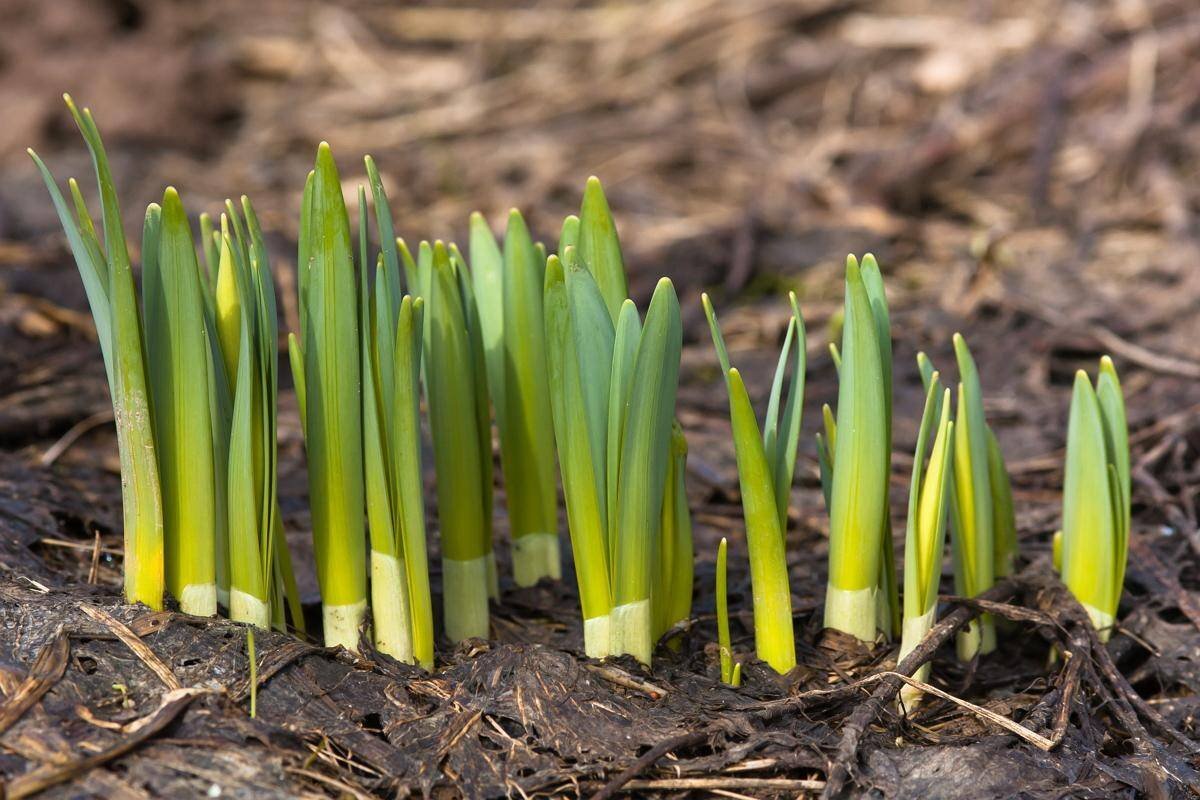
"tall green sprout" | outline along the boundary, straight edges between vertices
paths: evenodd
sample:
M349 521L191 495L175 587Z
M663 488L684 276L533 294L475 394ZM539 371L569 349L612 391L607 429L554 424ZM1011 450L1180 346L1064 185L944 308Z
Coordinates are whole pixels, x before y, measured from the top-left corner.
M227 199L218 232L207 213L200 216L204 268L201 283L206 329L217 332L208 338L211 413L217 506L217 600L228 608L231 619L264 627L285 628L284 604L286 600L292 625L303 632L304 621L290 555L283 532L277 492L277 450L278 324L273 280L261 229L249 198L241 197L240 209ZM241 373L244 344L249 368Z
M478 309L487 369L487 379L498 428L512 542L513 577L518 586L531 586L543 577L562 577L557 529L557 493L554 470L554 442L552 426L545 424L551 415L542 301L546 256L535 246L520 212L511 211L502 252L484 218L478 214L471 215L471 276Z
M987 431L988 449L989 480L992 496L994 561L994 574L997 579L1007 577L1013 574L1019 547L1017 537L1015 514L1010 478L999 443L990 426Z
M573 245L567 244L562 260L552 255L547 263L544 306L553 420L584 619L585 651L593 657L627 653L648 664L655 639L679 618L680 609L690 610L690 581L663 578L681 574L680 561L691 566L690 523L681 513L683 445L680 432L671 433L682 339L678 302L670 280L658 282L643 325L632 301L622 302L615 325L595 276L579 260Z
M1061 549L1062 579L1086 610L1103 640L1107 640L1114 624L1123 587L1131 521L1130 466L1128 434L1124 401L1119 379L1111 358L1104 356L1094 388L1083 369L1076 373L1069 418L1064 476Z
M274 288L257 219L246 197L242 199L247 231L243 230L231 202L223 221L216 281L215 304L222 358L231 391L227 476L229 605L231 618L265 628L282 618L283 573L290 573L290 562L282 536L277 493L277 444L278 328ZM293 620L299 617L298 607L293 606Z
M954 424L950 418L950 390L942 388L937 373L930 375L914 456L906 527L902 637L898 660L903 660L921 641L935 623L953 466L951 450ZM911 710L919 700L922 692L906 684L901 691L901 702ZM918 680L927 681L932 666L927 661L915 675Z
M954 344L959 374L958 395L954 447L954 494L951 508L954 525L953 546L956 592L963 596L974 597L990 588L994 582L995 557L993 504L988 451L988 431L984 415L981 384L977 368L963 337L955 333ZM983 615L958 635L959 659L968 660L978 653L985 654L994 650L996 645L994 622L990 615Z
M806 341L804 324L794 293L789 294L792 311L770 393L766 416L761 431L740 372L732 367L713 307L706 293L701 297L728 391L750 561L754 604L756 648L759 657L781 674L790 671L796 664L791 599L785 548L786 522L800 429L806 362ZM791 387L784 402L783 389L789 364L792 368Z
M69 182L74 208L68 206L47 167L32 150L28 151L42 175L81 275L97 331L113 405L121 465L124 542L124 593L129 602L141 602L155 609L162 609L164 586L164 534L163 511L141 323L118 199L100 134L88 108L79 110L68 95L63 97L89 148L100 191L104 239L103 247L75 180Z
M880 577L892 545L885 536L887 530L890 447L890 339L885 320L878 317L882 295L870 273L878 271L872 257L865 258L862 268L853 256L847 258L844 322L836 426L826 434L827 455L832 457L829 497L830 519L829 577L826 597L825 626L873 643L880 623L886 617L877 610L878 604L891 605L889 583ZM880 336L889 337L886 349Z
M657 563L659 571L656 586L663 589L662 602L655 602L655 629L663 634L677 622L690 616L694 577L694 553L691 518L687 498L685 481L688 444L679 421L672 421L670 452L661 513L660 550Z
M365 484L371 552L371 600L376 648L402 661L433 668L433 630L426 547L426 531L422 493L419 406L424 300L401 294L400 257L392 225L390 207L377 168L369 155L365 160L381 247L372 283L365 268L360 272L361 354L362 359ZM366 194L359 189L359 245L361 266L368 264Z
M300 335L289 336L290 355L301 409L309 466L309 485L317 573L322 597L325 644L357 649L359 626L366 608L364 502L359 304L349 222L339 175L328 144L322 143L304 189L298 256Z
M431 246L422 242L416 262L401 248L426 306L425 364L426 390L433 440L442 556L444 617L446 634L453 642L472 637L487 638L489 626L488 596L495 593L495 564L492 546L492 456L484 347L480 319L464 263L440 241Z
M217 611L216 555L217 505L211 415L213 409L210 352L207 337L214 333L206 328L199 267L187 217L177 192L169 187L164 194L162 206L151 204L146 213L143 241L143 299L152 412L163 500L167 586L186 614L213 615Z

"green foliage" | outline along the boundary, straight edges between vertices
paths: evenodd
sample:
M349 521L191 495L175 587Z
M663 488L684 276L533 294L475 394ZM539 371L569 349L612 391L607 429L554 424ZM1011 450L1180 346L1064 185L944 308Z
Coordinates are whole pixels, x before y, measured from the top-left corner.
M1084 607L1103 638L1107 639L1114 623L1123 587L1130 527L1130 467L1127 425L1123 397L1118 377L1111 359L1104 356L1094 387L1083 369L1076 373L1068 427L1063 496L1061 551L1061 569L1064 582Z
M741 664L733 660L729 623L727 592L727 541L723 536L719 544L716 562L715 593L716 616L717 620L720 672L722 682L735 687L740 685Z
M886 533L888 481L890 457L890 341L886 346L880 342L881 332L886 332L886 317L881 310L882 289L874 286L873 259L862 268L853 256L847 258L845 308L836 428L827 435L828 454L833 455L830 488L830 535L829 580L825 612L825 625L869 642L874 641L880 618L891 619L877 612L877 603L891 603L887 595L880 599L881 553L891 548Z
M121 464L124 531L124 593L129 602L142 602L154 609L162 609L164 586L164 521L144 343L134 283L115 186L98 129L88 109L79 110L68 96L63 96L87 144L95 170L101 198L104 239L103 248L76 182L70 180L73 208L68 207L49 170L33 151L29 151L43 178L65 232L82 279L94 319L112 397Z
M510 214L502 253L483 217L475 213L471 220L471 278L477 302L486 364L487 381L498 428L513 551L513 576L518 586L529 586L544 577L561 577L557 529L557 499L554 465L554 436L552 426L545 423L551 418L543 305L546 258L534 244L522 216L514 209Z
M790 587L788 577L785 546L787 511L797 450L804 385L806 355L804 326L794 293L790 298L792 312L770 392L766 417L761 432L740 372L732 367L714 309L707 295L701 298L727 386L753 584L756 646L758 656L779 672L786 673L796 665ZM791 387L780 414L784 382L789 362L792 367Z
M348 217L338 172L328 145L322 142L304 190L298 255L300 336L291 338L292 364L303 411L315 556L323 606L326 644L357 648L359 624L366 606L366 561L363 509L365 504L363 466L359 298Z
M374 280L368 280L369 246L365 190L359 190L359 306L362 322L360 350L363 388L363 413L365 494L371 551L371 594L375 647L402 661L432 669L434 639L426 544L426 529L423 498L419 410L424 300L402 294L399 254L386 193L374 161L368 156L364 160L373 202L380 249L375 261Z
M690 522L684 501L682 464L687 450L680 431L671 432L682 339L678 302L670 281L660 280L642 325L632 301L622 303L615 326L597 281L569 245L561 258L551 255L547 265L544 294L546 336L554 429L585 621L585 644L589 656L629 653L649 664L654 640L690 608L690 577L682 579L682 563L691 568Z

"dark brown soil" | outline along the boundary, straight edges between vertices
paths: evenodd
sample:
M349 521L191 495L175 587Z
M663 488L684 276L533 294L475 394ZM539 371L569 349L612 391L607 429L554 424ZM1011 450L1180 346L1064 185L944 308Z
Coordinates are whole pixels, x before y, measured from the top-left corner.
M682 0L652 5L295 3L289 2L0 2L0 540L0 778L9 797L363 797L634 796L1179 797L1200 793L1200 537L1196 510L1200 464L1200 10L1186 0L1126 3L893 0ZM24 146L34 145L59 174L91 179L83 150L56 95L66 89L94 109L109 145L129 220L172 182L195 214L243 191L255 200L269 235L288 328L294 326L292 270L299 191L318 140L330 140L348 181L359 179L364 151L381 163L404 237L463 238L468 212L522 207L548 242L590 173L606 181L640 300L661 273L674 278L684 305L686 338L679 413L689 438L689 488L698 539L695 617L662 646L650 673L627 661L595 663L583 659L573 580L506 593L493 615L493 641L439 647L437 672L428 676L369 650L359 658L276 633L257 637L257 718L250 718L245 630L234 624L121 605L119 480L104 377L81 286ZM1023 570L993 593L988 610L1009 618L1001 653L964 667L948 645L933 651L935 686L1006 719L1008 728L951 699L930 698L911 719L896 712L895 650L858 651L820 632L827 536L811 437L837 386L825 345L839 309L844 254L877 253L887 276L897 354L894 502L898 535L921 393L913 356L920 349L948 367L952 332L963 331L980 365L989 413L1014 475ZM729 536L736 650L753 652L744 541L725 401L697 297L713 292L736 361L761 399L786 321L785 289L797 290L809 328L805 434L788 539L800 666L784 680L752 662L738 691L716 681L713 564L718 537ZM1123 374L1134 444L1134 533L1119 632L1103 647L1048 571L1071 376L1107 351ZM285 388L281 426L283 508L310 612L315 610L302 452L292 393ZM948 598L936 646L980 606ZM1071 655L1048 663L1052 644Z

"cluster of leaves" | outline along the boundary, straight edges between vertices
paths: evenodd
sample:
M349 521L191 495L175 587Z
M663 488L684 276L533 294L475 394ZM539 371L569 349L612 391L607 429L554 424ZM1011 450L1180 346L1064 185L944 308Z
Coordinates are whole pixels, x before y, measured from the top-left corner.
M682 338L679 303L670 280L661 279L643 316L631 299L616 225L598 179L588 180L579 215L564 220L556 254L534 240L519 211L509 214L502 247L481 214L470 219L470 262L453 244L421 242L414 253L395 234L389 203L376 164L366 156L367 187L359 186L357 248L332 152L322 143L304 188L298 257L300 329L288 341L307 452L314 544L326 643L356 648L370 593L376 647L400 659L432 667L434 638L422 480L420 407L424 392L435 461L446 636L454 640L488 636L488 601L499 594L493 540L492 419L497 427L512 537L513 578L521 587L560 576L555 460L561 476L589 656L630 654L648 664L656 641L691 611L694 545L685 488L687 443L674 416ZM266 248L252 204L227 202L218 227L201 214L201 259L181 200L173 188L145 213L140 309L114 184L95 121L67 101L92 155L101 195L103 240L73 179L69 206L47 168L33 152L76 259L93 314L113 400L123 475L127 598L159 608L168 590L189 613L212 614L223 604L233 618L260 626L304 625L277 501L277 309ZM840 375L837 412L825 405L817 449L831 532L825 624L867 642L899 635L906 654L934 625L946 534L950 529L956 592L973 597L1013 570L1017 550L1012 492L1000 447L985 418L979 372L964 339L956 333L957 408L927 356L917 356L926 394L913 463L906 528L903 605L894 563L888 488L892 443L892 349L889 313L880 266L871 255L847 258L842 346L830 348ZM801 424L807 352L804 322L795 295L761 426L706 294L702 301L727 389L749 551L757 655L782 674L796 665L785 534ZM1123 581L1130 513L1128 438L1120 386L1111 360L1104 358L1095 385L1080 371L1071 407L1061 540L1063 578L1102 629L1112 625ZM721 679L736 686L741 670L731 651L725 583L727 544L718 550L717 596ZM995 627L986 616L959 639L960 658L994 649ZM369 192L379 247L371 256Z

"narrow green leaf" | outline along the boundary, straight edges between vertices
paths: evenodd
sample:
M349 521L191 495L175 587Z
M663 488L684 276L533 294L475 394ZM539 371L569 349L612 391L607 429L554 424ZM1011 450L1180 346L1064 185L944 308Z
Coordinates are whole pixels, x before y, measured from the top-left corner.
M990 588L994 581L994 550L993 513L987 453L987 428L983 407L981 386L977 368L963 337L955 333L954 344L960 379L955 444L954 484L957 508L954 543L956 553L958 591L971 598ZM985 615L980 621L981 636L980 651L986 653L994 649L994 631L990 616ZM964 646L959 648L962 655L967 656L970 650Z
M547 366L558 455L585 628L585 646L590 657L604 657L609 651L607 620L612 606L606 526L604 459L606 440L604 433L607 422L607 385L612 357L613 327L602 299L597 298L599 315L591 318L601 323L589 322L586 310L573 314L563 267L557 256L548 257L544 289L544 318L547 348ZM601 354L585 359L592 371L588 380L581 380L581 367L575 343L581 340L585 345L600 344ZM599 391L602 407L590 416L584 391ZM602 353L606 342L608 356ZM577 340L575 331L583 331ZM579 301L586 307L586 297Z
M314 176L306 189L306 206L302 215L300 243L301 286L301 349L305 382L305 421L315 557L325 614L327 644L357 645L357 630L366 596L362 430L360 362L356 354L359 346L358 292L349 224L339 176L327 143L318 148Z
M503 431L506 423L504 377L505 373L504 322L505 313L504 282L505 263L503 255L489 225L480 213L472 213L470 220L470 271L479 312L482 339L486 356L488 388L495 411L497 427Z
M651 565L655 563L661 510L678 376L682 337L678 302L671 282L665 278L658 283L647 312L645 324L638 341L628 378L614 377L614 383L628 379L629 388L617 486L617 514L614 600L618 607L648 601L651 596ZM625 651L648 663L652 643L648 629L623 631ZM627 314L622 310L617 335L619 341Z
M886 390L876 321L857 260L849 256L846 274L846 303L836 428L842 432L835 442L830 511L831 523L829 566L829 596L826 607L826 625L868 641L875 640L875 601L871 593L879 578L887 494L889 453L879 443L887 441Z
M157 207L149 210L143 252L158 253L145 259L143 288L152 407L163 502L167 585L186 613L208 615L216 613L216 501L208 369L210 354L205 334L204 308L192 235L182 203L172 187L165 191L159 224Z
M108 267L95 236L90 218L74 180L70 182L72 193L76 199L76 212L81 222L77 222L61 193L51 173L31 148L28 152L40 172L68 241L69 247L78 267L95 325L107 376L110 393L114 395L113 354L111 307L108 291Z
M750 561L757 655L782 675L795 667L795 649L792 625L791 600L783 537L778 518L771 470L763 449L761 436L750 400L739 372L732 368L728 374L732 422Z
M513 548L513 575L518 586L532 585L545 576L555 579L561 576L557 534L557 494L554 471L554 442L552 428L544 423L552 417L545 366L546 360L545 330L542 309L545 261L536 250L521 214L515 210L510 213L504 244L502 285L503 345L505 374L503 380L505 418L500 434Z
M419 384L424 308L424 301L406 296L402 299L397 321L396 347L393 365L394 383L397 389L392 413L395 419L395 444L392 449L394 485L393 496L399 499L399 528L402 538L402 550L406 568L414 654L417 662L427 669L432 669L434 635L428 568L422 477L419 409Z
M1018 549L1014 506L1010 481L1006 465L997 439L990 427L986 430L987 438L987 451L989 479L992 498L994 550L994 574L998 577L1005 577L1012 574Z
M578 228L578 250L579 258L595 277L613 320L617 321L623 303L628 297L628 287L624 264L616 228L608 203L598 178L592 176L587 182L583 197Z
M702 293L701 300L720 365L723 376L727 378L731 366L728 353L715 311L707 293Z
M1115 565L1115 599L1119 600L1124 581L1131 524L1131 477L1128 430L1124 399L1118 375L1110 357L1104 356L1101 360L1096 385L1096 392L1105 428L1108 461L1115 467L1118 492L1119 510L1116 520Z
M484 561L491 551L489 519L485 507L485 490L490 496L490 487L482 486L485 456L490 469L490 454L481 453L478 425L476 375L483 380L484 370L477 371L460 287L445 247L440 241L429 250L430 274L427 282L428 334L425 357L426 384L437 480L437 497L444 572L457 570L459 564L470 564L470 569L485 569ZM444 595L447 635L453 640L487 634L487 571L475 573L482 583L447 586Z
M618 515L620 471L623 467L622 457L629 404L629 395L634 375L636 353L641 332L641 325L636 308L631 300L622 305L615 329L609 388L606 453L606 487L608 534L611 561L615 564L619 522ZM588 377L584 372L587 368L580 359L581 381ZM614 581L617 576L614 568ZM617 588L614 582L614 595Z
M727 595L727 540L723 536L719 543L716 561L715 578L715 598L718 633L718 640L721 681L728 684L732 682L733 666Z
M1081 370L1076 375L1069 419L1063 493L1062 577L1065 583L1088 611L1097 627L1108 627L1115 609L1113 578L1117 572L1114 558L1118 533L1114 521L1104 423L1100 404L1086 373Z

